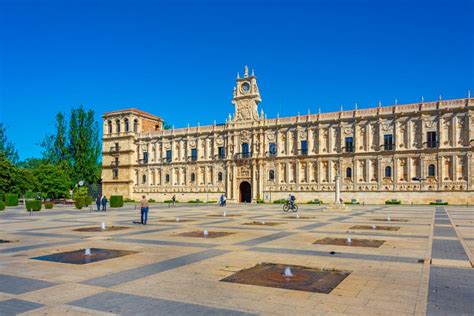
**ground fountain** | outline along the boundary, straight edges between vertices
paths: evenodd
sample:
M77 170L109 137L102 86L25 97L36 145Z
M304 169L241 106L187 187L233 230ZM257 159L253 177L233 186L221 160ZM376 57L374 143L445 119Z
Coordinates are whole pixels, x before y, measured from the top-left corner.
M204 230L203 233L204 237L208 237L209 234L207 230Z
M107 229L106 228L105 222L102 222L101 225L101 229L103 230Z
M86 248L85 251L84 255L85 253L85 256L91 256L91 249L90 248Z
M291 267L286 267L283 274L286 277L293 277L293 274L290 268Z

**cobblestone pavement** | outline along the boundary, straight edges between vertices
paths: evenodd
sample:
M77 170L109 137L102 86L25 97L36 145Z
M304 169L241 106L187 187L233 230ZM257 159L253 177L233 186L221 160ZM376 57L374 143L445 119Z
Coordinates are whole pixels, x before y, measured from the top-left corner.
M35 213L31 216L21 208L8 208L0 214L0 239L12 241L0 244L0 315L112 315L185 315L194 314L227 315L255 314L276 315L474 315L474 208L451 206L440 207L395 205L391 206L350 206L348 211L329 212L316 205L300 205L299 215L282 213L280 205L228 205L225 209L214 205L181 204L173 208L160 204L151 205L148 225L132 224L140 216L132 204L100 213L61 207ZM223 282L219 280L262 262L351 271L350 275L328 294L315 293ZM116 258L80 265L34 260L30 258L85 248L98 248L135 251L136 253ZM378 248L312 244L325 237L382 240L384 244ZM182 237L178 234L203 230L233 233L219 238ZM125 226L126 230L90 232L78 232L77 228L100 227L102 222L108 226ZM354 225L398 226L398 231L350 229ZM253 221L280 223L274 226L247 225Z

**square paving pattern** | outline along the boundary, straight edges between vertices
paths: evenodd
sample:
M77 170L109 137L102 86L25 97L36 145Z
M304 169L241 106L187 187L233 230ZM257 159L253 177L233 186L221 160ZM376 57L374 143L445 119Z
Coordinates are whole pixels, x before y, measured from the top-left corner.
M327 211L318 205L300 204L298 213L284 213L278 204L230 204L226 206L180 203L173 207L160 203L150 203L148 225L133 225L141 216L135 205L126 203L123 208L115 208L105 212L91 212L61 205L29 215L22 207L8 207L0 213L0 239L13 242L0 244L0 315L208 315L472 315L474 310L473 263L474 243L474 206L347 205L347 211ZM285 267L290 267L292 277L284 276ZM85 249L91 249L91 256L85 256ZM103 222L107 229L100 229Z

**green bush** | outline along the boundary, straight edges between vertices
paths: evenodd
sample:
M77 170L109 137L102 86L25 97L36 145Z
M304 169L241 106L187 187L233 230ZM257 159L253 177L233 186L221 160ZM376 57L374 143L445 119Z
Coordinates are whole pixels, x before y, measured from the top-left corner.
M85 205L85 197L81 196L77 196L74 200L74 204L77 209L82 209Z
M153 199L149 199L148 202L151 203L155 203L157 202Z
M88 206L92 204L93 200L94 199L90 196L85 196L84 200L85 204L85 206Z
M275 200L274 199L273 204L283 204L287 203L287 199L277 199L279 200Z
M18 195L16 194L7 194L9 193L5 194L5 202L6 206L18 206Z
M3 211L5 208L6 207L4 202L0 200L0 211Z
M24 195L24 198L28 200L31 199L31 200L35 199L37 194L36 193L31 191L27 191Z
M45 209L53 209L54 203L52 202L45 202L44 205L45 205Z
M1 192L0 193L0 201L3 201L4 203L5 199L5 193Z
M349 205L357 205L361 203L356 201L356 202L349 201L351 202L344 202L344 204Z
M389 200L385 201L385 204L390 205L397 205L401 204L401 201L400 200L392 199L393 200Z
M265 203L264 200L260 199L257 199L256 203L257 201L257 204L264 204Z
M430 202L430 205L448 205L448 202Z
M198 199L194 199L196 200L191 200L186 203L203 203L205 202Z
M219 201L215 200L209 200L208 203L213 204L215 204Z
M39 200L26 200L26 210L29 211L40 211L42 207L42 202Z
M134 203L137 202L133 199L125 198L124 201L124 203Z
M315 200L309 201L308 200L307 204L317 204L319 205L324 203L322 201L318 199L313 199Z
M123 198L123 196L119 195L115 195L110 197L110 207L114 208L123 207L124 203Z

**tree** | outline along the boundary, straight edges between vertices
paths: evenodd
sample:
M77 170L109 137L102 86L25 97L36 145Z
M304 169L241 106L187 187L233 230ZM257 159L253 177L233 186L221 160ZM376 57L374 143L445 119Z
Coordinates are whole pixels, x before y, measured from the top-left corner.
M16 169L14 165L8 160L4 152L0 152L0 192L6 192L4 193L10 192L14 185L15 181L15 177Z
M12 192L19 193L23 195L27 192L30 191L37 191L38 187L38 182L35 176L34 175L33 170L29 169L20 168L16 168L14 185L12 191Z
M172 125L165 121L163 121L163 128L164 130L168 130L172 129Z
M69 171L70 165L70 155L67 136L67 130L65 117L63 113L59 112L56 116L56 120L55 124L56 130L55 134L51 135L47 135L40 145L43 147L43 158L49 163L56 165L60 165L64 170Z
M38 190L40 191L43 198L58 198L64 196L68 196L71 180L64 170L59 166L54 165L50 164L44 164L33 170L33 173L36 178L38 182Z
M4 123L0 123L0 152L4 153L4 154L6 158L7 159L14 164L18 164L19 156L17 151L12 143L8 141L6 134L6 127L2 124Z
M72 110L69 125L69 148L71 168L71 177L75 184L76 183L81 180L91 183L96 183L100 176L100 170L97 165L100 154L100 149L99 130L97 122L94 119L94 112L90 110L86 112L82 105L78 108Z

